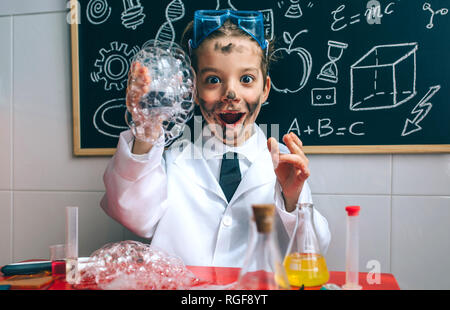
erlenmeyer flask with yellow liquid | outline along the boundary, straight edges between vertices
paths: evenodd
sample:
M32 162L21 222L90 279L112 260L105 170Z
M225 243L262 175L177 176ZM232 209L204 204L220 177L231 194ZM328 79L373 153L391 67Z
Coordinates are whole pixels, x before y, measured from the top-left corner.
M290 286L299 287L303 285L306 287L319 287L324 284L329 280L329 274L324 256L321 253L315 230L313 218L313 204L305 203L296 205L297 219L293 234L289 243L284 260L284 265Z

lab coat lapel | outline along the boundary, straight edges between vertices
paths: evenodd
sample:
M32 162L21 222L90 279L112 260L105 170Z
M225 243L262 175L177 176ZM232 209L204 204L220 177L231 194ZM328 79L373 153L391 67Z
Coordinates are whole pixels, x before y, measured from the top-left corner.
M215 194L220 198L226 202L228 202L219 184L214 176L211 171L207 163L202 154L202 151L198 147L191 143L186 145L174 162L180 170L182 170L189 180L191 180L196 183L203 188Z
M233 197L230 202L231 204L242 195L250 190L268 183L273 182L276 178L270 153L267 149L264 149L259 156L249 168L243 177Z

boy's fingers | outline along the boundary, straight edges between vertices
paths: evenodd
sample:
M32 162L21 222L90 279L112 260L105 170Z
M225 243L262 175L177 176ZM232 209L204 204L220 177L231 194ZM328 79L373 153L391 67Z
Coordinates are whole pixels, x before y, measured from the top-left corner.
M294 133L292 131L289 135L292 137L294 142L301 148L303 148L303 144L299 137Z
M267 144L269 150L271 154L272 162L275 170L278 167L280 154L279 151L278 143L275 138L272 137L268 139Z
M299 169L300 169L304 177L308 177L310 173L309 170L307 161L304 160L300 157L295 154L281 154L279 157L279 163L286 163L290 164Z
M306 161L307 162L309 161L303 151L302 144L300 140L295 134L291 133L289 134L288 134L283 137L283 141L286 145L292 154L296 154L302 157L302 159Z

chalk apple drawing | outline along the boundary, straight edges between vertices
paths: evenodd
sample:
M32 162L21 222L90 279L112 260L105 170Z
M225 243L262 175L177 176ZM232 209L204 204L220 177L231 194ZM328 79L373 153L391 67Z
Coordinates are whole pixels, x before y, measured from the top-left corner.
M271 70L272 86L276 91L284 93L295 93L301 90L307 83L311 74L312 64L312 58L310 53L305 49L301 47L293 47L295 40L303 33L309 32L306 29L299 32L293 37L291 36L289 32L283 32L283 38L285 43L289 45L288 48L281 48L277 49L273 52L271 57L277 60Z

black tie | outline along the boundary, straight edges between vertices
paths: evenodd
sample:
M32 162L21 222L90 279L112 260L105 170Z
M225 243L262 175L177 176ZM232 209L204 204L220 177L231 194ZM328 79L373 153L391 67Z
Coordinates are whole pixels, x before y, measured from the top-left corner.
M220 173L219 183L229 203L238 186L241 180L241 175L239 165L239 161L236 153L227 153L223 155Z

